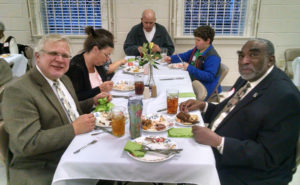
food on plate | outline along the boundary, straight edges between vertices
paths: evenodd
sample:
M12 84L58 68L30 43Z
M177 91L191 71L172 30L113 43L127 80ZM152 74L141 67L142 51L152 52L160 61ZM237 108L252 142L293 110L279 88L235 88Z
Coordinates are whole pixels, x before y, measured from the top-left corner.
M146 152L144 151L141 143L139 143L132 141L127 141L126 146L125 144L124 150L130 153L136 157L144 157L144 156Z
M191 125L199 122L198 117L199 116L195 114L191 114L183 112L179 112L176 116L177 117L176 120L178 122L185 125Z
M100 112L105 111L107 112L111 110L114 106L115 105L110 102L108 102L107 97L103 98L99 98L98 101L99 104L96 106L94 112Z
M162 131L166 130L174 125L174 123L166 118L166 117L162 115L154 114L155 115L150 115L142 116L142 126L143 130L150 131Z
M129 66L123 69L124 72L131 73L140 73L144 72L143 67L139 66L134 66L136 65L132 66Z
M115 83L114 82L113 90L126 91L130 91L135 89L133 82L129 81L121 80L123 81L119 81Z
M94 112L94 115L96 119L96 125L102 127L111 127L112 121L112 116L111 112Z
M174 64L169 64L168 67L172 69L176 69L183 68L183 64L181 63L172 63Z
M192 128L190 127L188 128L172 128L168 130L168 137L181 137L188 138L193 137Z

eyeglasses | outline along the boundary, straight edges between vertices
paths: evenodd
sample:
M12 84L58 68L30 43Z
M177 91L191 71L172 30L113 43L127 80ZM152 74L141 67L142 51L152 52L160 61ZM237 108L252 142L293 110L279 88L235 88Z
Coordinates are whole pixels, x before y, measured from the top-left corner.
M53 57L56 57L60 56L65 59L69 59L73 56L71 56L65 53L60 53L55 51L51 51L41 50L41 52L45 53Z

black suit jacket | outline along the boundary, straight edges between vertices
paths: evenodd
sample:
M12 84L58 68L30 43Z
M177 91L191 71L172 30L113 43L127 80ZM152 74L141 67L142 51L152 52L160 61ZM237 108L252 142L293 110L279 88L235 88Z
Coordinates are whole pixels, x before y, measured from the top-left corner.
M81 53L73 57L70 62L70 66L68 71L66 74L71 80L77 95L79 101L85 100L89 98L91 98L100 93L101 91L99 87L92 88L90 82L88 69L87 69L83 55L85 53ZM108 80L107 77L107 72L104 67L105 66L95 66L96 69L101 77L103 82Z
M221 184L277 184L288 184L292 177L292 170L295 166L295 160L297 141L299 135L300 123L300 94L298 90L284 73L275 66L269 75L264 79L241 100L232 111L228 114L215 131L218 134L225 137L224 149L222 156L217 150L213 149L220 178ZM209 104L208 108L204 116L204 121L210 123L223 108L231 97L217 105ZM240 77L233 87L237 90L247 82Z

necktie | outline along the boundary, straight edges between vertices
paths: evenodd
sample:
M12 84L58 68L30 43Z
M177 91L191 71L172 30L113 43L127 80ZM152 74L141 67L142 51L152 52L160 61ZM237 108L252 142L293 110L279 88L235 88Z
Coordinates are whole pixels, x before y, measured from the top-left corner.
M245 94L247 91L249 87L250 89L250 83L247 82L246 85L245 85L239 89L227 103L223 109L221 110L212 123L214 124L212 125L211 130L213 130L214 131L220 123L221 121L217 123L213 123L224 113L226 113L226 116L230 111L241 99Z
M71 122L73 122L76 118L75 114L72 109L71 106L71 105L67 98L62 90L59 82L54 82L53 84L55 88L60 101L64 108L64 109L66 112Z

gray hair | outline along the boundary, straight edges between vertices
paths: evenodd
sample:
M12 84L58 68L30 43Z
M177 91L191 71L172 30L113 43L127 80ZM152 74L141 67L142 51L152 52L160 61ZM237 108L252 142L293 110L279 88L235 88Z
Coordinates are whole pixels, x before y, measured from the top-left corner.
M254 38L256 39L252 39L248 41L253 41L265 44L266 48L266 51L269 56L273 56L275 55L275 51L274 46L272 42L266 39L260 38Z
M5 27L3 22L0 22L0 30L5 31Z
M58 34L46 34L48 35L44 35L38 42L37 46L35 48L35 52L40 52L42 51L44 47L47 42L54 42L63 41L67 43L70 49L70 42L68 38L62 35Z

